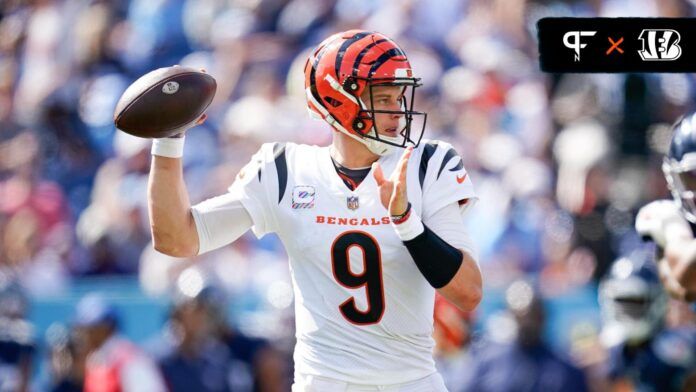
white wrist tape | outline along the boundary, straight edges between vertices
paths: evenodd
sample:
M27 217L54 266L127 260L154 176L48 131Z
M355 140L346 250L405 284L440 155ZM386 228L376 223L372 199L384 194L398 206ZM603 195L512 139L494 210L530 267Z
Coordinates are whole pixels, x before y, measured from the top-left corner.
M176 138L158 138L153 140L151 151L151 154L154 155L171 158L180 158L183 156L185 136L183 136Z
M420 218L413 209L411 210L408 219L398 224L392 223L392 227L393 226L399 238L403 241L408 241L414 238L424 232L424 226Z

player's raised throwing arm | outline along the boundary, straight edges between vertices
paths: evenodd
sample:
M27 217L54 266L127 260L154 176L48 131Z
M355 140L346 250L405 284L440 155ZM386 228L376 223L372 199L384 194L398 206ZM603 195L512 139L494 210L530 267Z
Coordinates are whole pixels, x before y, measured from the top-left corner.
M199 242L193 217L191 211L189 197L183 177L182 159L157 155L153 153L148 186L148 202L149 216L154 248L158 251L174 257L188 257L198 254Z
M154 247L157 251L176 257L191 257L227 244L235 240L252 226L252 220L239 199L230 193L207 200L195 206L191 207L183 175L182 157L184 137L176 138L158 139L154 141L152 152L153 156L148 187L148 199L149 215ZM198 124L206 119L202 117Z

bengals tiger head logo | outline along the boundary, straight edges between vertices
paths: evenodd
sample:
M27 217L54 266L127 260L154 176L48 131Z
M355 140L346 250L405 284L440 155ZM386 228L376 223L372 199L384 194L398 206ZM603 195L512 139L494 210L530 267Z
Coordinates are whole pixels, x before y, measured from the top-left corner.
M644 29L638 37L642 42L642 50L637 51L643 61L672 61L677 59L681 56L682 50L678 44L680 40L680 35L677 31L670 29Z

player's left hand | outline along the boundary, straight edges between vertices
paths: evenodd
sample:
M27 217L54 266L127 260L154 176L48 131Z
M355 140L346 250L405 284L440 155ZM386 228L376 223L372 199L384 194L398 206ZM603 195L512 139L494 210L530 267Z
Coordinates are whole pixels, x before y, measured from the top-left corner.
M390 178L386 179L379 163L374 161L372 167L373 174L379 188L380 194L380 199L384 207L388 209L390 215L395 216L401 215L405 213L408 205L407 188L407 171L408 161L413 151L413 147L407 147L402 155L400 160Z
M682 286L677 282L672 273L669 259L675 257L672 255L668 258L664 251L658 249L657 258L658 262L657 265L659 278L666 292L673 298L679 300L683 300L686 294L686 292ZM668 247L672 253L673 250Z

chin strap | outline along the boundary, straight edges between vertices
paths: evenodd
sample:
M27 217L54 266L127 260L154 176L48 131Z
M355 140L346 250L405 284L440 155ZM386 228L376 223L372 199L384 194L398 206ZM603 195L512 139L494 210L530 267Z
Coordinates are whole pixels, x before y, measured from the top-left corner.
M394 152L397 147L392 145L387 144L379 141L375 139L364 137L366 138L362 138L363 144L365 144L370 151L377 155L384 156ZM382 136L380 137L388 141L396 143L398 139L385 136ZM374 127L367 133L374 137L375 132Z

